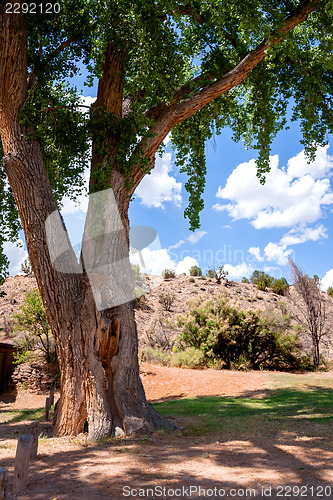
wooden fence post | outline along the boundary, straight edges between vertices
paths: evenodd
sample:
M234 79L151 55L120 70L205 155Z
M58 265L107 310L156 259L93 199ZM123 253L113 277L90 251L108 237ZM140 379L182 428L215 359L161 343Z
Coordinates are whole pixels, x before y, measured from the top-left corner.
M38 452L38 439L40 432L40 422L36 420L36 421L31 422L29 426L29 431L30 433L33 437L33 441L31 455L31 459L36 459Z
M50 393L49 397L50 401L50 409L54 404L54 390L51 390Z
M33 441L33 435L21 435L18 440L17 448L16 452L14 474L13 486L13 490L14 494L18 494L26 489L28 482L28 478L30 459Z
M0 467L0 500L4 500L6 498L7 486L8 474L8 470Z
M50 403L50 398L48 397L46 398L45 407L45 420L48 421L49 419Z

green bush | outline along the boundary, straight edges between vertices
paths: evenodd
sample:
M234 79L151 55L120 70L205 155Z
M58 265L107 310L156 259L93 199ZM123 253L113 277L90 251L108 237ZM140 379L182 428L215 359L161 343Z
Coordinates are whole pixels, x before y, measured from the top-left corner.
M153 347L145 347L142 351L141 353L140 360L158 364L167 365L170 363L171 355L164 351L160 348L156 347L152 348Z
M219 297L202 303L197 301L192 306L188 315L178 317L178 326L182 329L177 341L182 349L193 347L198 350L202 351L207 360L217 358L223 361L226 368L236 367L240 364L254 369L264 368L279 369L297 369L298 359L296 352L298 345L298 338L296 334L286 334L290 326L290 319L286 317L272 318L253 311L242 311L233 306L229 305L226 299Z
M211 268L207 270L206 276L213 279L216 279L217 275L215 268Z
M14 330L22 334L16 338L16 343L17 351L15 360L17 364L30 360L33 353L38 351L42 352L45 359L48 363L56 362L56 356L54 342L40 295L37 288L26 294L24 303L20 308L20 312L13 315L14 325Z
M190 277L188 281L190 282L188 283L194 283L195 281L196 280L192 277Z
M243 283L250 283L249 279L247 277L243 277L241 281Z
M265 280L260 280L262 279L258 280L257 285L256 285L258 290L263 291L267 290L266 289L266 284Z
M175 278L176 275L174 270L172 269L164 269L162 273L162 276L166 279L171 279Z
M270 286L273 278L263 271L255 270L251 276L250 280L252 284L257 285L259 284L260 282L262 287L264 282L265 285L265 288Z
M184 350L175 352L171 357L170 362L171 366L183 367L192 368L201 368L205 366L205 357L202 351L198 350L193 347L190 347Z
M333 297L333 288L332 286L328 288L327 291L328 297L329 295L332 299Z
M287 280L283 277L279 279L272 279L271 288L273 291L275 293L282 296L287 295L289 292L289 286Z
M195 265L191 267L189 271L190 272L190 276L201 276L202 274L202 270L197 266Z
M268 288L272 289L274 293L281 295L287 295L289 292L289 286L287 281L284 277L277 279L273 277L262 271L255 270L251 277L251 283L256 285L259 290L264 291Z

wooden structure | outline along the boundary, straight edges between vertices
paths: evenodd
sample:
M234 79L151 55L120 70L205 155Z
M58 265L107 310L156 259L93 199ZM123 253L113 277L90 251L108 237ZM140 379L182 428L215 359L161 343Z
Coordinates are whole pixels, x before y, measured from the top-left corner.
M13 355L16 349L13 344L7 343L2 343L1 341L0 346L0 391L5 389L6 385L8 384L12 368Z

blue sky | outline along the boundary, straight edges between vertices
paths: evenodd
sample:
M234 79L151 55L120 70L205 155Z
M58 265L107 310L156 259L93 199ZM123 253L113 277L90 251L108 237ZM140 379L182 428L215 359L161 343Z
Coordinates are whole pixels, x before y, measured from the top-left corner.
M319 148L315 163L308 164L299 141L301 137L298 124L291 122L289 130L281 132L273 143L271 154L271 171L267 176L266 184L261 186L255 174L256 151L246 149L242 143L234 143L231 139L231 132L227 129L206 146L208 174L204 196L205 207L201 214L201 228L193 233L183 215L188 199L184 186L187 177L177 171L169 143L162 159L158 158L153 172L143 180L130 207L131 226L148 226L157 230L158 238L147 248L143 249L142 256L146 272L160 274L163 269L173 267L177 273L187 272L193 264L198 264L204 272L213 265L217 267L224 265L232 279L240 280L244 276L249 277L256 268L278 277L284 276L289 279L287 262L289 254L303 270L310 275L316 274L323 278L323 289L333 284L333 264L331 256L333 232L333 196L332 183L333 161L333 147ZM63 214L73 245L80 242L87 200L82 196L80 208L65 199ZM21 262L26 256L26 248L17 248L11 244L6 244L6 250L11 262L10 275L19 272ZM89 104L96 93L96 88L83 87L82 92ZM137 252L131 256L132 262L142 264ZM80 86L79 80L75 83Z

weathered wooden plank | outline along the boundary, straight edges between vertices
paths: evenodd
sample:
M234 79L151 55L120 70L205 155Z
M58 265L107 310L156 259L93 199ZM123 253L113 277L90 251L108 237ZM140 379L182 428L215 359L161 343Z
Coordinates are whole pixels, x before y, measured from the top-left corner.
M51 407L50 402L51 402L49 397L46 398L45 407L45 420L48 421L49 419L49 412Z
M50 393L49 397L50 401L50 409L54 404L54 390L51 390Z
M7 488L8 474L8 470L0 467L0 500L4 500L6 498Z
M38 451L38 439L40 432L40 422L38 421L34 421L30 423L29 428L29 432L33 437L33 441L31 455L31 459L35 459L37 457Z
M13 491L15 495L25 490L27 486L31 452L33 443L33 437L30 433L29 435L21 435L18 440L17 448L16 452L14 474L13 487Z

